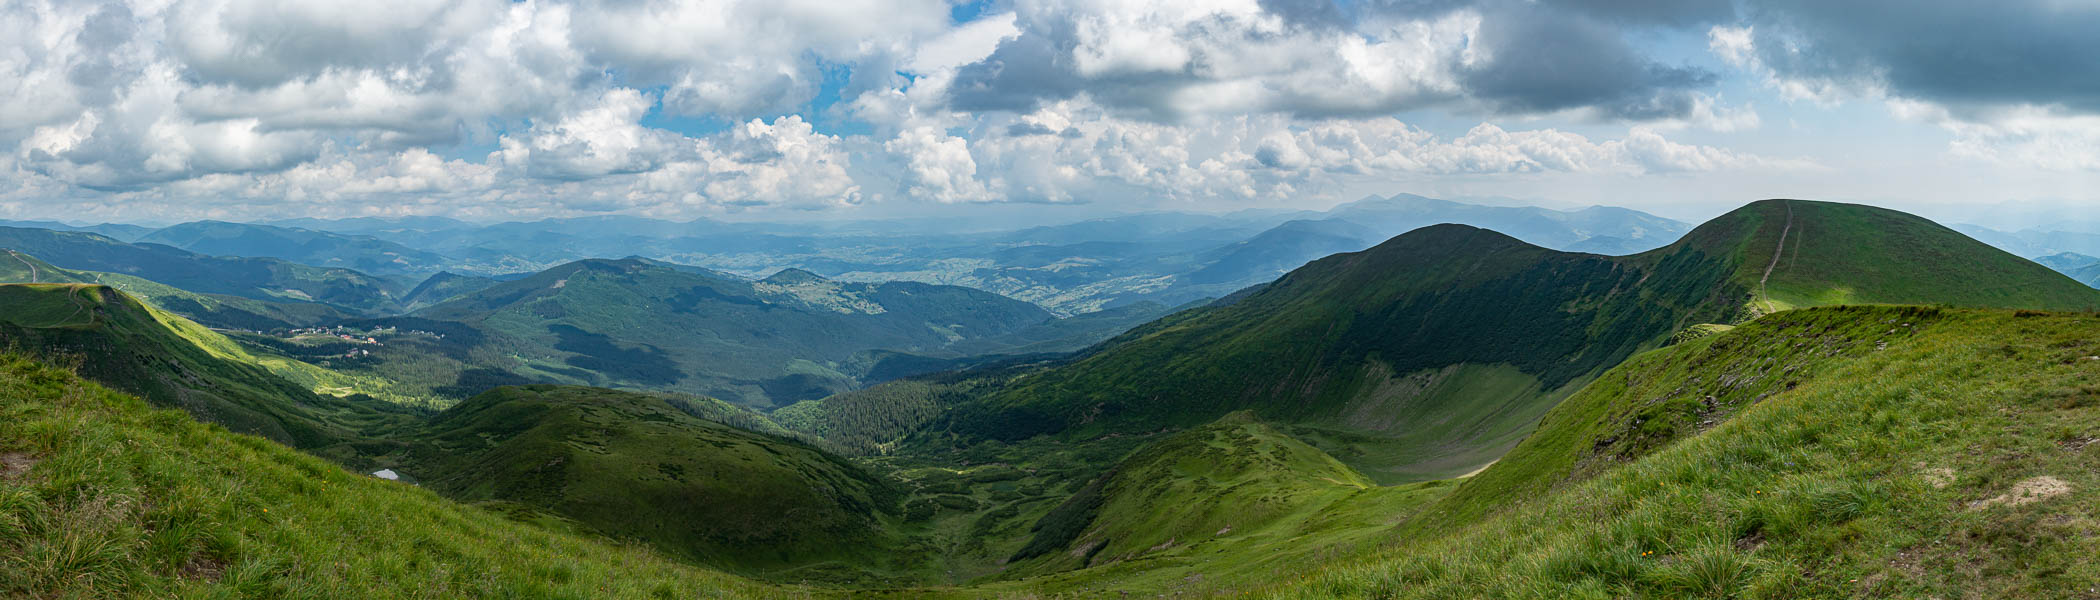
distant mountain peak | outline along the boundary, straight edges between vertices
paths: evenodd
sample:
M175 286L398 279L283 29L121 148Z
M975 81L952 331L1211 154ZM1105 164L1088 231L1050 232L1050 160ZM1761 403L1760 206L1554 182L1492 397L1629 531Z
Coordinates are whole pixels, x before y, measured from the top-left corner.
M1371 252L1390 251L1397 249L1416 250L1428 248L1477 250L1492 246L1504 246L1509 245L1532 246L1526 242L1494 230L1456 223L1442 223L1421 227L1393 237L1373 247Z
M762 282L780 285L791 285L826 282L828 279L812 272L796 268L785 268L765 278Z

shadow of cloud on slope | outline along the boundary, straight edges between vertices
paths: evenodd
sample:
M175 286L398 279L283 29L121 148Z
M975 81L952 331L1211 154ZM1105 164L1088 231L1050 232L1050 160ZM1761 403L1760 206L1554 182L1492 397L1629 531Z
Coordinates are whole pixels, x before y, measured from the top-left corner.
M672 360L666 357L660 349L647 345L637 348L624 348L614 343L612 339L602 334L593 333L565 324L554 324L547 327L548 331L560 337L554 349L577 354L564 360L569 365L603 374L609 378L648 385L668 385L677 382L683 375Z
M679 293L668 300L675 312L687 314L700 314L699 307L705 302L713 302L756 307L761 310L774 310L774 306L754 298L727 295L710 286L695 286Z
M445 396L462 399L470 398L495 387L541 383L541 381L505 370L492 368L470 368L462 371L456 376L454 384L432 388L433 392Z

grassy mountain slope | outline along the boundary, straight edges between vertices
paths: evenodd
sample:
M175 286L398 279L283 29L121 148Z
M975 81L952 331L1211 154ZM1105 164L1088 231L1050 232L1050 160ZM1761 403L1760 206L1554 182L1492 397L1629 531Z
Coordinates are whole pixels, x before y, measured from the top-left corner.
M1410 457L1384 480L1433 478L1471 471L1477 464L1427 464L1434 448L1510 445L1549 403L1585 378L1685 324L1725 319L1734 308L1708 299L1740 294L1714 290L1728 263L1692 249L1646 262L1549 251L1482 229L1448 224L1419 230L1363 252L1338 255L1314 262L1228 306L1188 312L1135 330L1072 364L1037 374L978 403L960 407L939 427L968 436L1013 439L1068 430L1075 436L1200 425L1234 410L1252 409L1265 420L1330 425L1330 437L1377 449L1360 453ZM1475 403L1460 420L1432 405ZM1381 441L1409 437L1398 450Z
M1533 598L2066 597L2100 585L2100 568L2087 558L2100 549L2092 524L2100 517L2100 457L2090 446L2100 428L2100 321L2091 315L1850 307L1789 313L1642 356L1602 378L1617 390L1594 388L1549 415L1532 443L1461 487L1446 503L1481 497L1467 487L1501 487L1518 495L1497 498L1503 508L1480 520L1432 508L1415 519L1452 522L1371 555L1295 581L1278 581L1253 595L1275 598ZM1522 459L1535 448L1542 457L1566 452L1617 426L1615 416L1654 413L1669 425L1629 433L1660 436L1650 449L1613 458L1592 477L1546 486L1547 493L1527 493L1509 482L1563 480L1569 466ZM1702 417L1698 396L1732 384L1745 387Z
M420 445L405 460L400 470L448 496L467 501L497 500L556 514L612 537L644 540L674 555L737 571L795 578L826 577L824 570L844 568L827 561L873 562L880 559L881 513L896 510L897 496L888 484L855 465L798 442L756 434L704 420L676 398L590 388L527 386L494 389L437 415L416 437Z
M1949 304L1957 306L2084 310L2100 307L2100 295L2033 262L2005 252L1914 215L1868 206L1796 200L1769 200L1751 204L1703 226L1737 233L1732 240L1710 240L1722 248L1731 243L1750 259L1742 262L1736 280L1750 285L1765 280L1757 305L1769 311L1798 307L1843 304Z
M885 349L925 354L945 352L951 345L1013 333L1051 318L1048 312L1030 304L966 288L909 283L863 284L828 281L801 271L787 271L757 282L637 259L580 261L495 286L418 311L411 319L380 320L374 324L448 332L438 351L457 361L453 371L420 375L441 387L477 368L512 373L512 382L541 381L686 392L759 407L788 404L858 387L855 359L870 350ZM396 355L380 352L390 360L428 365L427 353Z
M0 356L0 596L43 598L275 597L280 598L665 598L786 598L827 596L820 590L782 589L672 562L644 549L518 523L493 512L452 503L424 489L367 477L261 439L194 422L179 412L150 409L145 403L16 355Z
M355 271L311 266L275 259L208 256L158 244L129 244L91 233L0 227L0 247L19 251L64 268L136 276L199 293L224 294L277 302L316 302L355 312L373 313L395 309L387 282Z
M1236 416L1166 438L1125 460L1074 540L1113 533L1133 538L1124 555L1103 543L1091 569L1029 576L1026 559L1006 579L966 588L853 593L861 597L1099 597L1120 591L1283 598L1547 598L2050 597L2100 584L2100 571L2087 560L2100 546L2089 525L2100 518L2100 461L2090 448L2100 428L2100 320L2094 316L1900 308L1813 309L1779 314L1627 361L1542 422L1538 439L1575 439L1632 422L1594 417L1650 414L1653 442L1619 452L1588 477L1526 465L1518 452L1467 482L1353 491L1349 470L1270 427ZM800 597L825 591L769 588L665 561L648 553L526 525L441 500L424 490L358 476L254 438L230 435L79 381L68 374L10 357L0 372L0 549L0 588L14 594L160 597L215 593L315 597L569 597ZM1548 475L1561 483L1497 500L1500 510L1462 516L1442 510L1501 470ZM1710 411L1692 398L1735 381ZM1408 525L1384 538L1386 520L1398 516ZM1079 561L1067 552L1027 560Z
M106 286L79 284L0 284L0 341L16 350L74 365L85 376L167 406L182 408L201 419L239 432L256 434L341 460L354 456L363 432L389 430L411 419L409 410L362 394L339 398L313 392L316 387L343 383L344 377L291 361L257 359L229 340L194 323L159 310Z
M84 283L108 285L165 309L209 326L232 329L269 330L303 327L348 318L343 311L321 304L297 302L272 302L221 294L200 294L131 275L62 269L24 253L8 250L8 256L0 259L0 283Z
M1121 462L1109 474L1078 492L1034 526L1032 538L999 577L1004 580L1029 578L1034 589L1087 594L1112 590L1158 590L1193 576L1217 586L1222 582L1254 583L1299 573L1334 555L1375 549L1394 520L1452 490L1450 481L1382 487L1331 457L1240 412L1152 443ZM1087 566L1084 573L1064 573Z
M1184 313L1138 328L1074 363L1045 371L951 412L933 427L965 439L1017 439L1054 432L1076 437L1193 426L1241 408L1281 424L1383 482L1449 477L1474 469L1515 444L1546 409L1598 373L1694 324L1736 322L1766 307L1856 301L1923 302L2045 308L2100 302L2100 293L1925 220L1881 209L1821 202L1759 201L1700 226L1676 243L1644 254L1616 257L1550 251L1486 230L1452 224L1422 228L1365 251L1318 260L1229 305ZM1789 240L1767 285L1759 285L1784 232ZM1787 214L1809 234L1791 236Z
M1434 509L1449 518L1438 523L1465 522L1514 498L1534 497L1639 458L1669 444L1708 429L1742 409L1910 337L1944 315L1939 309L1894 307L1839 307L1777 313L1719 334L1687 341L1670 349L1641 355L1606 374L1552 410L1532 435Z
M138 243L162 244L205 255L276 258L309 265L350 269L368 273L424 273L436 271L449 261L445 257L368 236L347 235L301 228L213 221L195 221L159 229L138 239Z

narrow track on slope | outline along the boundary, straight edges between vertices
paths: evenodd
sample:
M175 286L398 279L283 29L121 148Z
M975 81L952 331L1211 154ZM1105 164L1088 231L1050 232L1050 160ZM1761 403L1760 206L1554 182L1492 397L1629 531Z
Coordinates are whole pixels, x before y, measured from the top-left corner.
M32 273L32 281L29 283L40 283L40 276L37 267L32 263L22 258L19 253L10 249L7 251L11 257L28 267Z
M1771 261L1761 277L1759 287L1759 294L1762 298L1768 313L1775 312L1776 305L1771 301L1767 288L1767 282L1773 271L1779 263L1784 254L1786 240L1791 231L1793 218L1790 201L1782 200L1787 209L1787 219L1780 238L1775 246L1775 251Z
M92 301L84 299L81 295L87 288L75 287L67 291L66 295L70 303L74 305L75 310L64 318L45 328L56 328L70 325L74 317L86 312L88 320L82 325L92 325L94 316L91 306Z

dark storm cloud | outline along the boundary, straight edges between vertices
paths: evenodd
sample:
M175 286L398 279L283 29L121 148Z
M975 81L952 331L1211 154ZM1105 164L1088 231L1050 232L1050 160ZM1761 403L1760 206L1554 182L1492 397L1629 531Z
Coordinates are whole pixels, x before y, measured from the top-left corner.
M1167 95L1198 80L1188 73L1084 77L1076 71L1071 53L1076 43L1062 24L1046 30L1032 31L1003 43L985 60L960 68L948 92L954 108L969 111L1000 110L1022 112L1032 110L1042 102L1069 99L1083 92L1108 105L1135 110L1163 120L1173 118L1174 110L1167 104Z
M1472 96L1504 113L1534 113L1589 107L1611 117L1638 120L1671 118L1685 115L1693 108L1691 91L1711 86L1716 76L1704 70L1660 64L1639 53L1624 40L1621 32L1605 23L1579 15L1542 11L1511 11L1483 21L1480 43L1490 48L1495 60L1485 66L1465 73L1465 84Z
M1488 113L1526 114L1590 108L1602 118L1644 121L1685 117L1698 107L1698 91L1713 86L1715 75L1702 69L1665 64L1643 55L1625 40L1631 29L1673 28L1683 30L1732 16L1729 0L1555 0L1545 3L1516 0L1373 0L1338 4L1332 0L1259 0L1263 10L1291 26L1285 33L1233 29L1232 22L1220 18L1182 33L1212 36L1211 42L1264 43L1290 37L1307 44L1328 44L1352 36L1376 43L1389 32L1358 28L1367 23L1437 19L1465 9L1481 14L1481 32L1467 43L1493 57L1488 63L1453 69L1461 90L1428 89L1371 99L1339 98L1325 89L1299 89L1288 71L1257 79L1269 91L1268 102L1254 110L1308 117L1355 117L1468 104ZM1173 98L1188 87L1210 82L1217 58L1195 55L1189 68L1173 73L1148 73L1138 76L1089 76L1078 71L1075 15L1023 22L1023 34L1004 43L985 60L961 68L949 93L955 109L1029 111L1041 104L1086 95L1108 107L1169 121L1183 114ZM1333 68L1333 59L1318 59L1299 66L1301 71Z
M1259 0L1258 4L1267 12L1278 16L1295 25L1302 26L1333 28L1349 27L1351 21L1348 15L1332 0Z
M97 105L113 102L120 85L130 74L131 66L120 63L118 57L108 54L88 54L67 69L67 80L81 91L82 101ZM79 35L79 42L85 46L95 48L118 48L131 41L133 34L133 16L128 7L120 4L104 4L83 22Z
M1040 101L1070 98L1086 88L1088 84L1070 66L1070 43L1059 49L1054 32L1030 32L1001 44L987 59L960 68L950 88L951 101L957 109L972 111L996 110L1031 111Z
M1733 0L1543 0L1543 4L1610 22L1631 25L1654 25L1674 27L1696 27L1734 20L1735 8Z
M1035 123L1024 122L1010 125L1006 130L1006 135L1014 137L1019 137L1037 135L1053 135L1059 132L1043 125Z
M1754 27L1758 58L1781 77L1847 84L1878 83L1897 96L1940 103L1957 109L2025 104L2056 105L2080 112L2100 112L2100 5L2062 0L2009 0L1997 2L1888 0L1823 1L1819 0L1761 0L1745 11Z

